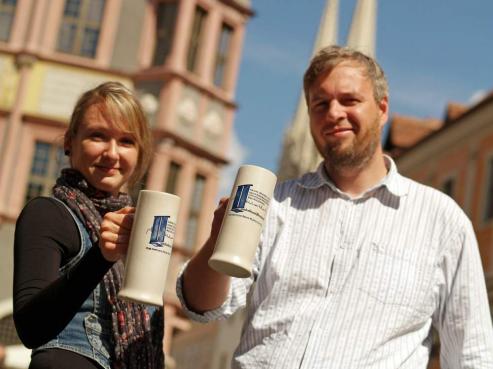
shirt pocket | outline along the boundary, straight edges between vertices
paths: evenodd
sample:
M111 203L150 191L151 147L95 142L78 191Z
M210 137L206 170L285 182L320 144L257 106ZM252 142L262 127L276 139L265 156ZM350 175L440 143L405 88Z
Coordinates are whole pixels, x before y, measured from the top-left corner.
M395 247L391 245L383 245L372 241L367 247L362 249L360 260L360 278L359 289L381 304L400 306L417 311L428 312L432 306L433 296L432 280L433 272L433 260L426 255L426 251L403 247Z

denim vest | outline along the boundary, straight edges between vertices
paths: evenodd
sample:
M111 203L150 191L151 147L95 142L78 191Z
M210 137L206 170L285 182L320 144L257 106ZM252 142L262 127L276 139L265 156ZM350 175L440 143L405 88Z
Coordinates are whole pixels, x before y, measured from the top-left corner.
M110 353L113 349L110 343L112 339L112 325L110 305L107 302L107 295L103 283L99 283L93 291L84 302L73 318L63 330L55 338L43 345L34 349L33 354L39 350L50 348L56 348L69 350L90 358L94 360L106 369L110 369ZM60 275L64 275L70 272L92 246L90 237L84 225L78 218L64 203L57 199L54 199L65 205L77 225L81 239L81 248L77 255L71 259L59 269Z

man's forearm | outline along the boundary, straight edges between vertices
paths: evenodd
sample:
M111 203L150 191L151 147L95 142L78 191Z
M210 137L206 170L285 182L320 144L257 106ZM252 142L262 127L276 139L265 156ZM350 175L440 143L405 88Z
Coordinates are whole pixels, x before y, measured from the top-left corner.
M204 245L194 257L190 261L183 275L183 294L188 306L195 312L200 313L220 307L224 302L228 294L231 278L215 271L208 266L208 261L213 252L215 241L210 237Z

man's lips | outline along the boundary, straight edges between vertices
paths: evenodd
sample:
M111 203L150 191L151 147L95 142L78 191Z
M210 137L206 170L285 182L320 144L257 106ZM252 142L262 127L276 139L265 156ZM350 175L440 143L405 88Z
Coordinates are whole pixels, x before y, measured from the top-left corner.
M323 134L327 136L342 136L348 134L349 132L353 132L353 129L350 127L332 127L334 128L330 128L323 131Z

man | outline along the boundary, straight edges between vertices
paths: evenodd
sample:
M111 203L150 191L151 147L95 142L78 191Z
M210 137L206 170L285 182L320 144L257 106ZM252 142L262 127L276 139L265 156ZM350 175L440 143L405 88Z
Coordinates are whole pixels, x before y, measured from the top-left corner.
M305 368L310 369L323 368L426 369L429 358L432 325L438 330L442 344L441 359L442 368L493 368L493 333L480 257L471 223L452 200L438 191L417 183L400 175L391 159L383 154L380 142L381 131L388 118L388 88L383 71L374 60L349 48L327 47L315 56L304 76L304 90L309 112L311 135L324 159L317 171L278 185L270 207L257 253L252 279L230 278L215 272L207 266L225 209L224 200L216 212L210 238L188 265L178 280L177 292L189 317L204 322L229 315L247 304L247 317L239 346L233 361L233 368Z

